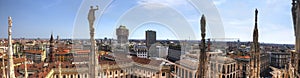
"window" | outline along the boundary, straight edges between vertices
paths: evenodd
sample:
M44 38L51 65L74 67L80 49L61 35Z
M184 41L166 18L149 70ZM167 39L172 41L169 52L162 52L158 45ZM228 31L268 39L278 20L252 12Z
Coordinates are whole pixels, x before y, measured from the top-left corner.
M162 76L165 76L165 72L164 73L163 71Z

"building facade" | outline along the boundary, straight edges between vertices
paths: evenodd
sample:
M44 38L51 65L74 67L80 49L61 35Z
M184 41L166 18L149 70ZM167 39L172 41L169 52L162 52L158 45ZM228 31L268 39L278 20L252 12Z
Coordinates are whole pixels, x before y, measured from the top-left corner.
M147 47L143 45L135 45L133 49L132 55L133 54L137 56L137 57L144 58L148 58L148 53L149 55Z
M120 25L119 28L116 29L117 41L119 44L123 45L127 43L128 43L129 30L125 27L127 26Z
M169 47L167 46L165 46L159 43L154 43L156 44L152 45L153 46L149 48L149 57L152 58L167 58Z
M222 56L211 56L209 60L207 74L206 73L207 78L239 78L239 73L240 71L238 69L237 61L234 60L234 59ZM197 78L197 73L196 75L198 62L197 61L190 58L188 59L183 59L179 61L177 61L175 66L174 67L175 71L173 72L176 74L172 75L176 78Z
M271 61L270 65L273 67L280 69L284 68L288 65L290 57L290 53L286 52L271 52L270 57L271 57Z
M146 33L146 45L149 49L150 48L152 44L156 43L156 31L151 30L147 30Z

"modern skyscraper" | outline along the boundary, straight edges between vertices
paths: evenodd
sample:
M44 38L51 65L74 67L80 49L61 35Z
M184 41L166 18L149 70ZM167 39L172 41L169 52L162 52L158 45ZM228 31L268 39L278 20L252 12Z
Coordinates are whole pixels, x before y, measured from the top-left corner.
M260 78L260 49L258 41L258 34L257 21L258 11L256 8L255 13L255 25L253 35L253 42L251 48L252 49L250 53L251 58L250 59L250 78Z
M127 43L128 42L129 30L125 27L127 26L124 26L120 25L119 28L116 29L116 31L117 39L118 43L122 45Z
M156 43L156 31L151 30L147 30L146 33L146 45L149 49L150 48L152 44Z

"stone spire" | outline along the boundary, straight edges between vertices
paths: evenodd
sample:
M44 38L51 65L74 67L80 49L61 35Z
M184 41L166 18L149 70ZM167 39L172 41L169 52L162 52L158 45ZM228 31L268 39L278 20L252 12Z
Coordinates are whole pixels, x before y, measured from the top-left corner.
M25 72L25 77L23 78L28 78L28 76L27 65L27 61L26 54L24 58L25 58L25 64L24 62L25 66L25 70L24 68Z
M61 62L59 62L59 78L62 78L62 71Z
M9 68L8 73L9 74L8 78L15 78L14 67L13 57L12 44L11 30L12 28L12 18L10 17L8 17L8 53L7 51L8 55L8 68L9 66L8 70Z
M299 15L300 11L299 5L300 6L299 0L292 0L292 10L291 14L292 12L293 22L294 27L295 39L295 52L291 52L291 62L290 60L291 66L289 67L290 73L291 75L295 77L299 76L299 59L298 57L300 56L299 52L300 48L300 37L299 30L300 32L299 24L300 26L299 21L299 19L298 21L300 14Z
M251 55L250 62L250 78L259 78L260 76L260 49L258 41L258 32L257 23L258 11L256 8L255 13L255 25L253 35L253 43L252 43L250 55Z
M255 25L253 35L253 41L254 43L258 43L258 31L257 24L258 18L257 20L258 16L258 10L256 8L255 13Z
M6 66L5 68L4 58L5 54L3 54L2 57L2 75L3 73L2 78L6 78L6 74L5 70Z
M299 20L300 16L299 18L300 14L299 15L300 11L300 5L299 0L292 0L292 10L291 14L292 12L293 22L294 27L295 39L295 52L292 52L291 55L291 59L290 63L292 64L290 68L291 71L292 69L294 73L293 73L296 77L296 75L299 76L299 60L300 52L299 54L300 46L300 27L299 29L300 25L299 22L300 18Z
M200 54L199 55L199 60L197 74L197 78L208 78L206 77L207 75L206 76L207 68L207 62L206 49L205 42L206 28L205 30L206 26L206 22L205 17L206 16L202 15L201 22L201 35L202 39L201 46L198 47L202 47L201 50Z
M88 17L90 30L90 36L91 48L89 56L90 56L89 59L89 78L94 78L98 77L96 76L98 73L97 69L98 71L97 65L98 67L98 58L97 60L98 56L96 46L96 42L94 38L95 31L94 27L95 15L95 11L98 10L98 7L99 6L95 6L97 7L95 10L92 5L89 11Z
M52 32L51 34L49 42L51 43L54 43L54 40Z
M292 3L292 10L291 8L292 12L291 11L292 15L294 27L294 31L296 35L297 32L296 31L296 23L297 15L296 17L297 13L296 11L297 7L297 3L296 0L293 0Z

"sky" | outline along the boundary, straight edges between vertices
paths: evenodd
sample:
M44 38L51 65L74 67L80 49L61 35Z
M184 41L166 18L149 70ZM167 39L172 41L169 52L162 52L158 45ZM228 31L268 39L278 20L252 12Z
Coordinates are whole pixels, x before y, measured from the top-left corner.
M115 29L121 25L125 25L130 31L129 39L145 39L145 30L155 30L157 33L157 39L164 40L168 39L170 40L174 39L187 40L200 40L200 19L203 14L205 15L207 22L206 29L207 27L207 38L213 38L217 39L224 38L228 40L252 41L253 30L254 26L254 11L257 7L259 11L258 19L259 37L259 42L266 43L294 44L294 30L292 25L291 10L291 0L83 0L53 0L49 1L45 0L0 0L0 38L7 38L7 20L8 16L12 16L13 22L13 38L50 38L51 33L56 36L58 35L62 38L89 38L89 28L87 19L87 15L89 10L89 6L94 6L98 5L99 9L96 13L96 19L95 23L96 33L96 38L116 38Z

